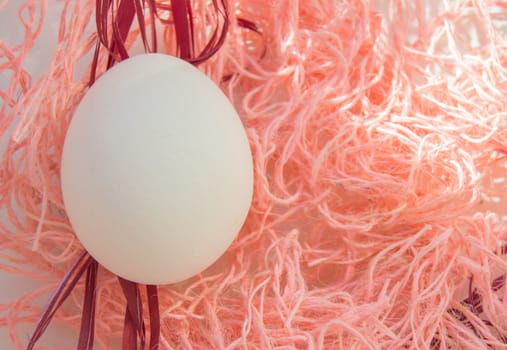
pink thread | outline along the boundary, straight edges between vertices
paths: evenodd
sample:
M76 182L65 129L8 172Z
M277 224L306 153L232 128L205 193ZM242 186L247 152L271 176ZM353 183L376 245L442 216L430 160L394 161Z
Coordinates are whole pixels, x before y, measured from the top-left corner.
M505 259L505 186L501 180L505 171L507 78L503 21L507 20L506 4L481 1L442 2L386 0L376 7L368 1L230 0L231 27L224 47L200 68L219 84L239 111L249 136L255 163L255 198L245 227L224 257L200 276L179 284L160 288L162 348L197 349L219 348L398 349L404 348L465 349L507 348L507 289L492 284L507 271ZM32 304L36 298L47 297L81 249L65 216L58 179L61 148L71 113L85 91L88 75L76 76L76 66L93 48L95 36L84 35L94 7L93 0L65 0L57 46L51 65L44 76L32 80L23 63L38 37L48 1L28 1L20 8L25 30L22 42L9 46L0 41L0 74L13 73L6 90L0 92L0 136L8 139L0 164L0 205L9 219L0 223L0 257L13 263L0 268L46 282L45 286L0 307L0 326L8 327L13 343L21 349L26 338L16 332L17 324L36 321L40 310ZM97 342L106 350L111 339L122 335L124 306L116 279L101 269L97 294ZM208 42L206 24L215 19L204 1L193 1L195 39L197 48ZM58 313L57 320L78 328L83 284L79 284L67 307ZM175 50L169 9L160 13L168 25L163 42L171 53ZM239 25L235 18L253 22L259 32Z

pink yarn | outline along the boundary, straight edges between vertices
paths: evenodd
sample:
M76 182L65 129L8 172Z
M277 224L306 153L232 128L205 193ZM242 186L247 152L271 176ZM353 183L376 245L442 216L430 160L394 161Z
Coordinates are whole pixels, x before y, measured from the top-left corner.
M194 349L507 349L507 289L503 287L507 268L504 223L506 189L502 177L505 170L507 98L506 3L495 1L396 1L230 0L231 29L224 48L201 68L220 85L239 111L248 134L255 163L255 195L249 218L234 244L214 266L189 281L160 288L162 348ZM93 48L95 38L84 34L94 9L94 0L65 0L56 51L46 75L33 81L22 65L38 36L48 0L26 0L19 15L25 26L24 41L9 47L0 40L0 74L12 74L7 91L0 90L0 135L8 140L0 165L0 205L9 218L0 224L0 258L13 263L0 268L46 282L45 286L0 307L0 326L8 327L13 343L21 349L26 339L16 332L18 324L35 321L41 311L32 304L36 298L47 297L81 248L65 216L59 185L59 161L65 132L73 110L85 92L87 76L76 76L76 67ZM98 288L97 333L99 345L108 350L111 339L121 335L124 307L120 289L114 277L102 269ZM196 43L206 43L206 21L213 21L205 1L194 0ZM56 320L75 326L79 323L82 283ZM256 23L260 33L237 26L236 16ZM172 29L169 25L165 35L166 47L173 53Z

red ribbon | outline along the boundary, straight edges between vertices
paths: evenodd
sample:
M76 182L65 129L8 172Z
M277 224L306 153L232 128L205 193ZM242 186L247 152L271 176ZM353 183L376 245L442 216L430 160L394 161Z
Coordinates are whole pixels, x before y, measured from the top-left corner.
M136 17L146 52L156 52L157 48L155 21L157 14L156 0L96 0L96 23L98 40L91 66L90 86L96 81L100 49L105 48L108 52L107 70L116 63L129 57L125 42ZM83 252L71 266L58 285L45 307L29 342L26 350L32 350L46 329L57 310L71 293L86 271L86 280L80 332L77 350L92 350L94 343L94 335L98 263L87 252ZM194 27L190 0L172 0L171 7L176 35L176 40L179 56L191 63L197 65L212 57L224 43L229 26L226 0L211 0L217 16L217 24L207 43L198 55L195 54ZM126 299L126 306L122 344L124 350L144 350L146 345L146 331L143 315L142 303L138 284L119 277L119 282ZM149 350L158 350L160 341L160 318L157 286L147 285L146 290L150 327ZM144 12L147 7L151 22L151 46L147 40ZM245 20L238 21L239 25L258 31L253 23Z

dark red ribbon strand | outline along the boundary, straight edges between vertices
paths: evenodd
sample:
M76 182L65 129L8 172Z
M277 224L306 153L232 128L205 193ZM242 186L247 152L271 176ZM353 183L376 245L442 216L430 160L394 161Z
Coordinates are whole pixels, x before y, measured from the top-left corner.
M112 5L112 0L96 0L96 26L98 38L103 47L109 48L110 46L108 32L108 18L109 10Z
M90 72L90 77L88 85L89 86L93 85L96 80L97 74L98 62L100 50L100 42L98 41L95 48L94 53L92 60Z
M157 37L157 30L156 32L157 26L157 19L156 4L155 0L146 0L149 11L149 13L151 21L151 30L152 48L151 46L152 52L157 52L158 50Z
M127 305L126 309L126 313L129 317L125 316L125 326L130 327L130 323L132 323L140 341L140 349L145 349L146 338L145 323L144 325L142 303L137 283L118 277L118 279L126 299ZM130 340L132 338L130 332L128 336ZM137 345L137 337L135 342Z
M96 48L95 54L92 62L91 83L95 81L97 65L98 65L98 53L101 47L104 47L109 53L107 65L107 69L111 68L114 64L129 57L125 44L129 32L136 16L141 33L142 40L146 50L149 50L149 45L147 41L145 20L143 11L145 0L96 0L96 21L98 41L101 43ZM155 10L155 2L151 0L148 4L152 16L154 16ZM156 33L153 39L154 47L156 47Z
M124 324L123 328L122 343L122 350L139 350L138 345L138 335L134 323L127 307L125 311Z
M117 10L113 8L110 9L112 18L113 39L111 41L111 46L108 48L110 52L107 68L111 68L115 63L128 58L129 56L126 48L125 43L136 13L136 7L135 3L139 0L120 0Z
M145 1L143 0L141 4L139 1L134 1L134 3L135 11L139 28L141 37L143 44L145 52L149 52L151 51L149 43L147 38L146 31L146 25L144 16L143 9L145 6Z
M172 16L175 29L178 52L179 57L185 60L191 60L194 55L194 48L192 44L191 35L193 31L193 23L190 19L192 18L192 11L187 0L172 0L171 2Z
M188 20L188 29L190 42L190 46L192 49L192 56L194 55L195 47L195 34L193 16L192 5L191 0L184 0L186 1L186 5Z
M243 28L248 29L258 34L262 33L261 32L258 26L253 22L249 20L243 18L239 18L239 16L236 20L238 25Z
M160 315L159 310L158 291L158 287L154 285L147 285L146 288L148 303L150 322L150 335L149 350L159 350L160 334Z
M146 335L144 323L142 305L138 285L133 282L119 278L119 281L125 296L127 303L125 313L122 346L122 350L144 350L146 344L145 339ZM150 322L150 336L148 350L159 350L160 336L160 320L158 294L158 287L153 285L147 285L146 290L148 302L148 310Z
M80 332L77 350L92 350L94 343L95 310L96 306L96 290L97 284L98 264L94 259L88 267L87 271L82 316Z
M60 282L47 303L27 346L27 350L32 350L39 339L45 331L54 315L58 309L69 296L83 274L94 261L94 260L87 252L83 252L71 266Z

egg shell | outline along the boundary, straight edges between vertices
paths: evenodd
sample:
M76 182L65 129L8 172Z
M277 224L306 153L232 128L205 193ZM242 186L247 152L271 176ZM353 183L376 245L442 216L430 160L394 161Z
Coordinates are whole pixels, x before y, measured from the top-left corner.
M144 54L123 61L102 75L87 92L75 111L67 132L62 155L61 172L62 191L68 217L79 239L92 256L106 268L125 279L144 284L167 284L184 280L204 270L221 256L234 239L244 222L250 206L253 189L253 168L251 152L243 125L231 103L216 85L197 68L177 58L160 54Z

